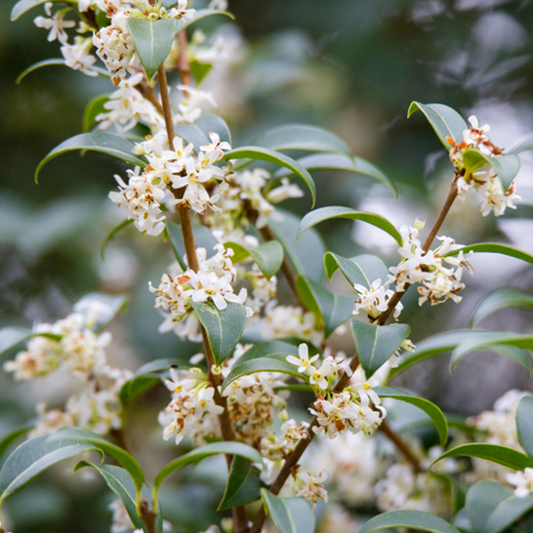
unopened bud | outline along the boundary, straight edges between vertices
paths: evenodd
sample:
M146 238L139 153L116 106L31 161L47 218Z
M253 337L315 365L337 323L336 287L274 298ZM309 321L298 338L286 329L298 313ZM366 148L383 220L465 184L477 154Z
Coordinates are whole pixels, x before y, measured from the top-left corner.
M401 348L402 348L407 351L412 352L415 350L415 346L413 342L409 339L407 339L401 344Z
M416 228L419 232L420 231L425 227L425 220L424 220L420 218L416 218L414 224L415 230Z
M221 528L223 533L232 533L233 529L233 519L229 517L226 517L221 520Z
M215 364L213 364L211 368L211 370L212 374L216 375L220 375L222 372L222 367L219 366Z
M283 422L286 422L288 419L288 413L286 409L284 409L280 411L278 415L279 419Z

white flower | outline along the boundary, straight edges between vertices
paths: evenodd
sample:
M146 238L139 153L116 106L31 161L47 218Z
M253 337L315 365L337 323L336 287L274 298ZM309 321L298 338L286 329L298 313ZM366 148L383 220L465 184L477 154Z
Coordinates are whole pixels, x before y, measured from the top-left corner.
M515 496L519 497L523 497L528 496L533 492L533 468L526 467L523 472L518 472L507 474L506 479L507 483L516 487L514 491Z
M329 378L333 377L335 370L334 366L331 363L331 361L326 359L322 364L318 370L314 366L309 366L308 373L310 377L309 380L311 384L316 385L323 390L327 390L329 385Z
M387 289L381 283L381 279L378 278L372 282L370 289L368 289L364 286L359 284L354 284L354 288L361 294L360 298L356 300L353 312L354 316L358 314L360 310L366 311L369 317L373 318L377 318L382 312L386 311L388 306L387 302L394 292Z
M176 122L184 122L191 123L197 120L201 116L202 112L201 104L204 102L210 103L212 107L217 107L212 95L204 91L180 84L177 88L188 96L183 97L178 107L179 113L174 120Z
M52 16L49 8L51 4L46 4L45 8L50 18L46 18L41 16L34 18L34 24L38 27L50 30L47 39L50 42L58 39L62 44L66 44L68 40L68 35L65 31L65 28L71 28L75 26L77 22L70 20L63 20L66 13L65 9L58 11Z
M314 355L313 357L309 358L309 354L308 345L304 343L301 343L298 348L299 357L297 357L290 355L285 358L291 364L299 367L298 370L299 373L307 373L313 368L312 363L319 358L319 354Z
M295 184L291 184L288 178L282 178L281 183L282 185L268 192L267 196L267 200L272 203L279 203L287 199L292 198L298 198L304 196L304 192Z
M65 61L66 66L74 70L79 70L85 74L92 77L98 76L97 72L90 69L96 61L95 57L91 55L89 51L91 46L91 41L77 37L74 45L64 44L60 49Z
M300 489L294 495L299 496L312 500L315 505L318 499L322 499L327 502L328 498L327 492L324 488L323 484L328 478L328 474L327 470L323 470L317 478L307 472L303 471L297 474L296 479L296 486Z

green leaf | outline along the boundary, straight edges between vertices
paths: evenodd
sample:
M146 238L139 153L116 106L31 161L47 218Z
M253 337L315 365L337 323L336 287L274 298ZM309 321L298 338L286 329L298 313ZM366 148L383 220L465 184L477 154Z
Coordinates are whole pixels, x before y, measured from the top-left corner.
M207 63L201 63L197 61L191 61L190 66L191 72L197 85L199 85L211 70L214 65Z
M185 271L189 268L185 262L186 252L181 226L168 220L165 220L166 228L175 256L182 269ZM196 248L205 248L207 253L206 257L209 258L217 253L214 248L218 241L207 227L199 225L193 225L193 231Z
M58 65L65 66L66 62L64 58L54 58L40 61L32 65L27 68L16 78L15 83L20 84L23 79L29 74L43 67L50 66ZM87 69L94 72L105 78L110 78L110 75L108 71L102 68L96 66L92 66Z
M79 313L84 315L87 320L86 326L91 329L99 331L106 327L115 318L117 314L125 310L129 300L126 296L116 296L100 293L88 293L80 299L76 305L79 306ZM99 307L97 316L94 316L89 309L83 309L83 304L87 302L96 302L103 304Z
M474 172L480 169L488 163L493 168L502 183L503 190L506 191L516 176L520 168L520 159L515 154L509 154L496 157L489 156L474 149L468 149L463 151L463 161L468 173Z
M447 150L451 149L450 145L446 140L446 136L454 140L456 144L460 144L464 140L463 132L470 129L460 114L450 107L440 104L423 104L415 101L411 103L408 112L408 119L415 111L420 110L424 114L439 138Z
M369 289L371 288L372 282L379 278L384 284L388 278L388 269L381 259L375 256L367 254L362 255L351 258L346 258L338 255L331 252L327 252L324 257L324 264L327 276L330 281L336 270L340 269L343 274L352 287L356 284L362 285Z
M309 504L302 498L282 498L274 495L266 489L261 489L261 494L266 511L274 523L279 533L314 533L316 526L316 520Z
M354 307L354 297L338 295L328 291L311 279L304 276L298 275L296 282L296 286L299 297L305 305L316 317L319 324L323 324L326 339L331 334L352 315Z
M375 531L392 528L406 528L416 530L427 531L435 533L459 533L459 530L441 518L426 512L410 510L397 510L381 514L372 518L364 524L358 533L371 533Z
M301 221L297 238L310 228L326 220L341 218L355 220L359 220L377 227L392 236L401 247L402 243L402 237L393 225L385 218L373 213L356 211L350 208L339 206L331 206L317 209L308 213Z
M177 29L178 21L172 18L151 21L143 18L132 17L128 17L127 22L128 30L134 42L135 49L137 53L141 63L145 69L147 77L150 81L153 78L170 53Z
M232 258L233 262L239 262L249 257L253 259L267 280L271 279L279 270L283 262L283 246L278 242L273 240L254 248L247 248L238 243L232 242L228 242L224 243L224 247L233 249L235 254Z
M213 9L198 9L194 14L192 19L183 19L178 20L177 33L182 31L199 20L214 15L220 15L227 16L233 20L236 18L230 12Z
M279 340L274 341L268 341L255 344L242 355L238 360L237 364L253 360L264 357L273 358L284 358L289 355L298 355L298 347L299 343L292 343Z
M307 170L295 160L283 154L266 148L254 146L246 146L226 152L222 159L224 161L242 159L248 159L268 161L289 169L304 180L310 191L312 196L312 207L314 207L316 199L316 188L313 179Z
M211 347L217 365L221 365L233 352L236 345L240 339L244 330L246 323L246 312L244 306L238 303L229 302L224 310L220 310L211 302L202 303L200 302L191 302L192 306L197 313L200 321L206 332L209 344Z
M332 133L322 128L314 126L302 124L294 124L277 127L265 133L255 141L255 144L273 150L294 150L341 153L351 155L351 151L347 145L338 137Z
M114 237L118 233L123 229L130 225L134 223L134 219L126 219L112 229L110 233L106 237L102 243L100 250L100 255L102 260L104 260L105 251L109 243Z
M44 435L26 441L21 444L9 455L0 470L0 506L6 500L21 490L38 475L48 468L64 460L69 459L87 451L99 451L93 444L72 442L59 439L53 442L48 442L49 435Z
M254 463L263 464L263 459L257 450L243 443L232 441L217 442L204 445L191 451L175 459L166 465L157 475L154 482L153 497L156 498L159 489L161 485L168 476L177 470L191 463L197 463L206 458L215 455L223 454L228 455L240 456Z
M66 445L70 444L89 445L102 451L111 456L123 467L129 472L134 482L136 487L140 490L144 481L144 474L137 460L131 455L120 447L108 441L104 438L88 431L76 428L61 430L48 436L47 443L53 444L60 442Z
M235 456L232 461L231 467L225 491L221 502L218 507L217 511L228 509L235 506L247 504L260 499L261 495L260 490L263 485L260 480L260 471L248 460L240 456Z
M464 456L477 458L487 460L515 470L522 470L527 467L533 467L533 459L522 453L506 446L483 443L477 443L473 444L464 444L451 449L446 452L433 462L430 468L436 463L444 458L460 456Z
M95 97L90 100L85 108L82 123L82 133L89 133L95 124L97 116L102 113L106 113L108 110L103 106L110 100L109 95L100 95Z
M226 123L220 116L212 115L204 115L191 124L177 124L175 127L176 134L186 142L194 145L195 152L198 153L201 146L211 143L209 132L218 134L221 141L229 142L231 144L232 140L230 131Z
M296 237L300 222L299 218L289 212L277 209L276 212L282 214L283 220L279 221L271 220L269 226L276 238L282 245L286 256L289 260L294 270L298 274L307 276L315 281L320 282L323 276L323 269L321 263L315 260L317 256L322 256L326 251L325 247L320 236L316 230L312 229L305 234L297 242Z
M35 333L31 330L22 328L10 327L0 329L0 357L8 351L24 342L29 340L34 337L40 336L57 342L61 340L62 336L49 333Z
M463 247L459 249L453 250L444 255L444 257L457 255L461 251L465 253L472 251L476 253L496 253L520 259L533 265L533 256L508 245L496 243L480 243Z
M533 134L530 133L524 137L511 146L507 151L510 154L516 154L533 148Z
M484 297L478 304L472 314L469 323L469 327L473 327L489 315L498 311L512 307L520 307L533 309L533 295L528 292L521 289L510 287L504 287L495 290Z
M410 331L410 326L406 324L396 324L385 326L376 325L356 320L352 318L351 321L352 330L359 359L367 377L370 378L390 357L401 345L409 335Z
M96 131L96 132L80 134L65 141L51 151L41 162L37 168L35 175L35 181L37 184L39 174L42 168L50 161L58 156L70 151L81 150L86 150L99 152L107 154L122 160L130 164L143 167L146 166L146 162L133 154L133 145L128 141L117 135Z
M34 7L40 6L44 6L45 0L21 0L16 3L12 9L10 19L12 22L18 19L22 15ZM77 0L48 0L48 1L61 3L69 5L77 5Z
M532 458L533 456L533 397L529 396L524 396L520 401L516 413L516 423L519 442L526 453Z
M494 481L483 481L474 484L468 491L465 504L465 510L474 530L478 533L488 533L487 526L491 516L498 506L513 496L513 491L508 487L502 485Z
M448 424L446 418L440 408L431 402L418 396L415 396L411 393L388 387L377 386L373 390L382 398L391 398L411 404L417 407L426 413L430 417L438 431L440 443L443 448L446 444L448 439Z
M34 428L34 424L27 424L11 431L0 439L0 459L11 446L15 442L21 437L25 435Z

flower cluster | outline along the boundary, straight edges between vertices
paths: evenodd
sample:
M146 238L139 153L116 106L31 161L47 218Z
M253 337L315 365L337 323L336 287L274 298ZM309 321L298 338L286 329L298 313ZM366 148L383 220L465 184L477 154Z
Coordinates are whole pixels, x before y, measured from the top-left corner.
M358 315L361 310L366 312L370 318L374 319L378 318L380 314L387 310L389 300L395 292L381 284L381 279L378 278L372 282L370 289L364 286L356 283L354 287L361 295L359 299L355 301L353 314ZM403 304L399 303L395 307L393 315L396 320L398 318L403 308Z

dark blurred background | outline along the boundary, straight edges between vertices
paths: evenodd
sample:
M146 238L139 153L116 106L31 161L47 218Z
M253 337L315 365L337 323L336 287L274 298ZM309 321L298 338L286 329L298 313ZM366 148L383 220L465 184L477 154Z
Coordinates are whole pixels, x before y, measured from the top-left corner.
M247 143L267 128L293 121L326 126L344 139L356 155L373 162L398 184L401 197L397 202L386 188L364 176L317 172L318 205L345 205L386 215L395 225L412 224L417 215L432 223L446 194L451 173L446 153L420 113L407 120L406 115L411 100L444 103L491 125L494 144L505 148L533 129L533 4L527 0L268 0L230 0L230 9L236 16L235 24L207 21L206 30L222 24L233 45L234 59L210 81L219 104L219 113L228 121L236 139ZM12 24L8 17L14 0L0 2L0 154L3 164L0 173L0 325L30 326L35 321L51 321L65 316L78 298L94 290L131 293L129 312L114 325L115 363L135 368L148 359L194 354L194 348L156 331L160 320L147 287L147 280L157 281L172 258L166 246L154 238L144 238L131 227L114 238L103 263L98 254L103 239L123 217L106 197L115 184L113 173L124 173L124 166L103 156L70 153L49 163L35 186L32 175L42 158L60 142L80 132L84 108L90 97L111 92L108 82L55 66L35 71L16 86L15 79L26 67L43 59L59 56L57 42L47 44L45 32L32 24L39 7ZM419 391L449 411L471 414L491 406L495 399L510 388L532 389L525 372L500 356L479 352L460 363L454 376L448 374L446 356L419 366L396 383ZM405 299L407 307L402 318L412 324L414 343L436 332L467 326L469 314L485 292L507 284L533 290L533 269L514 259L488 255L474 259L475 278L465 276L467 286L461 306L449 302L437 308L417 308L415 293ZM482 217L475 199L456 204L442 231L465 245L485 239L507 242L532 253L533 156L525 152L516 191L525 199L517 209L500 218ZM344 221L324 225L320 228L328 249L346 256L373 252L391 265L399 260L392 240L367 226ZM31 418L36 401L44 395L51 406L50 385L13 386L10 378L0 377L0 430ZM38 531L107 531L105 506L83 526L72 512L77 504L52 491L71 511L73 525L51 519L49 529L40 519ZM506 311L486 320L482 327L531 333L531 314ZM165 393L144 398L147 421L167 402ZM310 209L308 199L288 202L288 208L301 215ZM35 531L38 512L34 509L19 531ZM340 278L333 279L335 291L350 290ZM338 337L338 347L350 351L349 337ZM154 425L154 441L160 440L160 430Z

